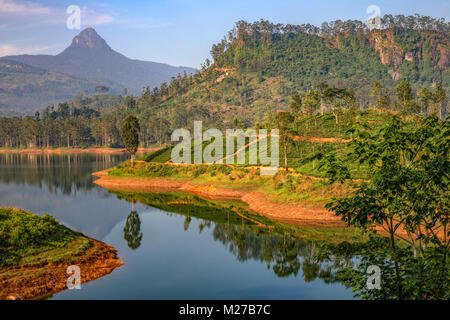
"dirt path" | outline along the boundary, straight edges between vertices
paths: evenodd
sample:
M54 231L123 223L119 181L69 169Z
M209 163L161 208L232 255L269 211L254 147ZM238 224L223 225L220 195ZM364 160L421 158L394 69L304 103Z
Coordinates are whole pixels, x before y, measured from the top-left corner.
M305 141L317 143L348 143L352 141L353 141L353 139L349 139L333 138L318 137L298 136L290 136L290 138L294 141Z
M241 151L245 151L249 146L254 144L261 140L261 135L260 137L259 135L255 137L257 138L242 147L232 154L228 155L218 161L224 163L228 158L233 157L240 153Z

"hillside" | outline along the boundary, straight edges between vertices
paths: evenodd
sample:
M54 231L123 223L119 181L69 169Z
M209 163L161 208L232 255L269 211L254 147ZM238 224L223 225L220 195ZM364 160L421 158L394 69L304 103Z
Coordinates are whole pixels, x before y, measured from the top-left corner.
M119 92L120 88L109 82L102 82L83 79L61 73L48 71L40 68L30 66L23 63L3 58L0 58L0 115L11 116L18 114L29 113L43 108L47 105L70 99L78 93L95 93L95 88L100 85L106 85L110 87L112 92Z
M444 21L421 16L401 17L384 16L382 29L369 31L361 21L336 21L322 24L322 28L306 25L276 25L263 20L252 24L240 21L223 41L213 46L211 52L215 62L206 60L200 72L190 75L179 75L170 81L152 89L148 85L139 97L128 96L108 108L102 101L102 112L97 112L100 102L94 100L90 103L74 105L70 102L71 109L59 106L39 119L8 120L3 118L5 125L0 136L0 145L8 147L35 145L71 146L77 143L114 146L122 145L120 125L128 114L137 115L141 125L141 143L145 146L168 143L172 132L178 128L191 128L194 120L202 120L204 128L216 128L221 129L259 127L267 126L278 112L285 110L295 111L296 115L321 115L341 125L353 117L356 111L364 111L375 108L404 115L419 114L425 115L438 114L442 120L446 117L450 84L449 61L449 26ZM37 128L32 135L24 135L6 125L24 120L22 128ZM51 132L43 129L48 122L54 124ZM96 112L82 111L83 107L91 108ZM343 114L349 115L349 119L341 119Z
M186 113L191 117L201 108L206 109L210 117L222 118L229 126L236 116L246 126L262 121L268 108L286 110L292 95L298 91L302 97L319 83L324 83L331 87L346 88L352 92L355 98L355 104L363 109L376 103L371 91L371 86L376 82L380 83L390 100L391 104L388 108L393 108L396 97L395 89L401 79L406 79L410 84L414 93L423 87L430 89L438 82L442 84L447 93L450 87L450 39L446 24L426 26L419 28L414 25L408 28L400 24L396 19L392 28L387 27L380 30L367 30L361 21L334 22L323 24L322 29L311 26L276 25L264 20L251 24L241 20L222 42L213 46L211 52L214 58L214 63L205 65L202 74L184 82L176 79L169 87L155 93L152 103L156 100L160 105L160 109L173 111L173 117L178 118ZM411 17L418 25L422 17Z

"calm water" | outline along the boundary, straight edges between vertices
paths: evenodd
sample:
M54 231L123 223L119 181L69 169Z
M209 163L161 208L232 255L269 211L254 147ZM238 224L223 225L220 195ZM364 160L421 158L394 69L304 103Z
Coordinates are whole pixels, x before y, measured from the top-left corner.
M114 246L125 265L105 277L83 285L81 290L67 290L53 296L52 299L286 299L352 299L352 292L339 283L333 283L331 273L333 266L324 264L315 264L311 258L315 250L314 245L287 236L260 233L231 212L193 196L141 194L135 198L131 195L115 195L93 184L91 173L114 165L126 159L126 155L26 155L0 154L0 205L22 207L41 215L47 213L56 217L59 221L75 230ZM131 198L137 201L133 211ZM224 220L209 218L218 216L227 218ZM168 205L172 205L175 209L169 212ZM177 202L177 197L184 199ZM190 204L186 206L186 198Z

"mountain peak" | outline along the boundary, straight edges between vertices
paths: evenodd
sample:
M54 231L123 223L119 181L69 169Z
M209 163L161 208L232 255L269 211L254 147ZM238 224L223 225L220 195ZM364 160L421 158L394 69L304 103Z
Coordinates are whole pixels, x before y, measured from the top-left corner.
M100 37L96 31L93 28L89 27L82 31L75 37L73 38L72 43L70 47L75 48L97 49L107 49L111 50L111 49L103 38Z

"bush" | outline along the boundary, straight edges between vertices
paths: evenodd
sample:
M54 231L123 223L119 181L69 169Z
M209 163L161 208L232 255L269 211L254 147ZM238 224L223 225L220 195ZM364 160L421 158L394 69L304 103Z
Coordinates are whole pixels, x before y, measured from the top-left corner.
M20 257L23 252L30 252L36 249L43 248L51 249L65 246L75 238L76 233L61 225L52 216L45 214L41 217L22 210L7 208L0 208L0 265L9 264Z

